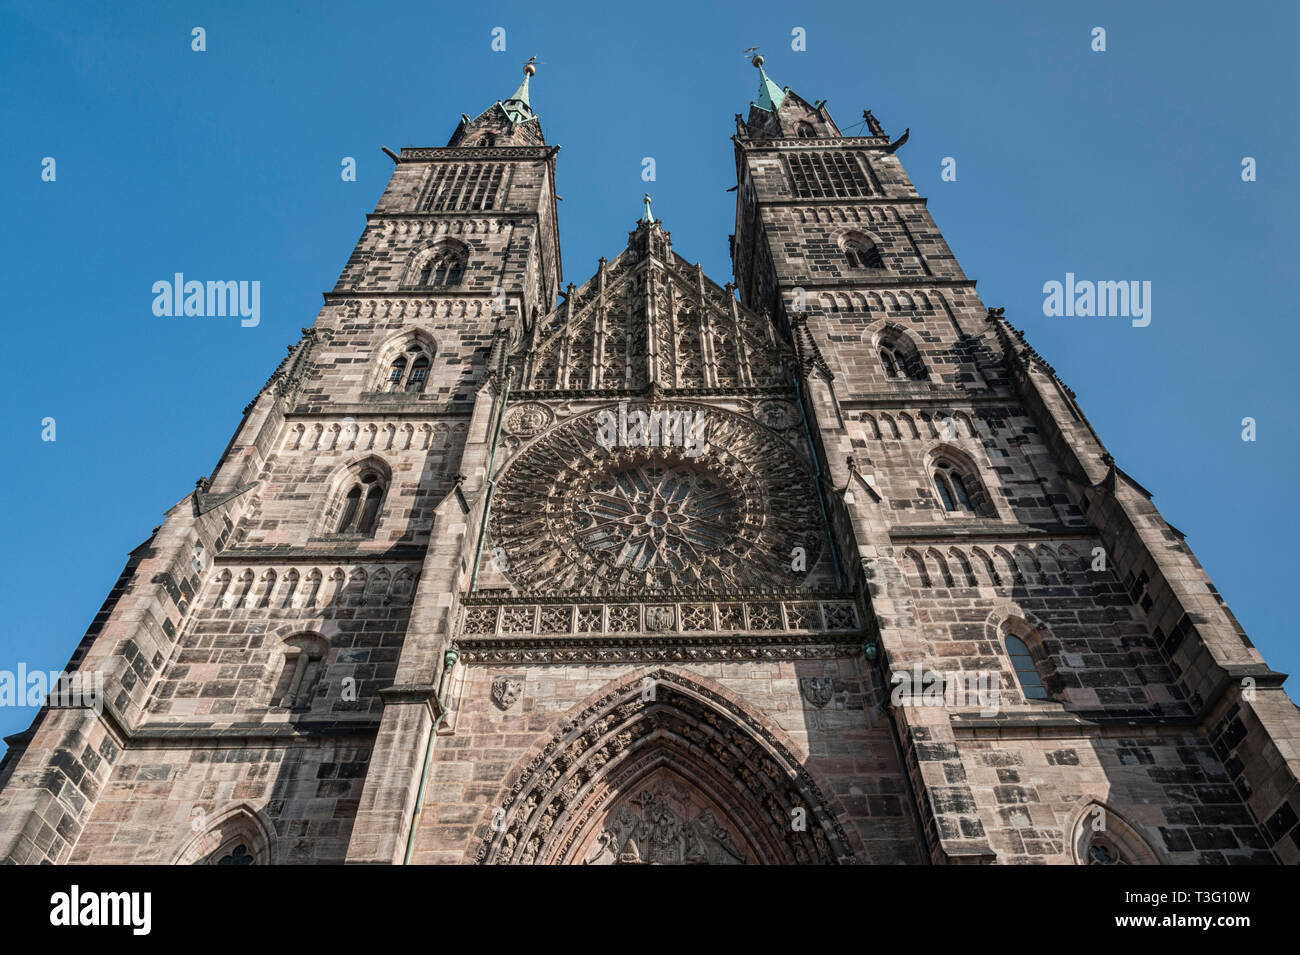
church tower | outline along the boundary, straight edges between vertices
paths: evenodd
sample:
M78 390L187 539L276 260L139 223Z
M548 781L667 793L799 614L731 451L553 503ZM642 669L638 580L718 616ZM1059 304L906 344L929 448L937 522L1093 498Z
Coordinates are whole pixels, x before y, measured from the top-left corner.
M771 318L799 350L807 411L832 497L836 538L846 550L843 563L873 609L878 673L891 686L890 710L920 810L929 857L935 862L1198 863L1300 861L1295 758L1286 756L1300 726L1292 704L1176 530L1161 519L1146 490L1116 466L1063 381L996 309L983 306L897 157L909 132L892 141L870 110L864 113L865 136L844 137L825 107L773 82L756 56L761 88L746 117L736 115L737 213L732 259L743 302ZM989 686L996 677L997 705L985 708L982 693L952 694Z
M738 184L732 282L717 282L676 248L647 196L625 239L579 283L562 286L555 161L530 98L531 63L514 95L459 123L444 148L406 148L321 312L253 401L215 468L135 552L67 668L103 684L91 702L61 697L10 743L0 771L0 860L21 863L305 864L1258 863L1297 862L1296 711L1176 531L1106 452L1069 390L962 272L897 158L901 145L867 112L865 136L844 136L825 106L775 84L758 57L759 93L734 132Z

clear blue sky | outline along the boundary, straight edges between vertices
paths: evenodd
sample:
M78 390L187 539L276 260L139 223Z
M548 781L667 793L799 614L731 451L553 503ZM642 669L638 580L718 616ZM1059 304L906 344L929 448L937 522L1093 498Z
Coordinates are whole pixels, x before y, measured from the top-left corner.
M1296 4L970 3L446 4L0 4L0 199L5 215L4 481L5 521L0 668L62 668L133 549L214 464L244 408L316 312L343 266L392 168L379 146L444 145L462 112L475 114L514 90L523 60L539 55L532 99L558 155L565 279L581 283L603 255L616 255L640 211L642 157L656 158L658 180L647 186L678 250L721 282L731 277L726 243L734 221L732 119L756 95L756 74L740 51L760 45L773 78L811 100L825 98L843 128L870 107L893 135L912 128L900 156L986 304L1000 305L1073 389L1122 467L1152 490L1166 518L1182 531L1268 661L1278 670L1300 671L1292 624L1298 454L1295 397L1297 258ZM260 280L262 319L255 329L229 319L159 319L151 313L151 284L180 270L192 277ZM1070 271L1082 278L1151 280L1153 323L1138 330L1122 319L1044 318L1042 284ZM0 707L0 734L24 729L35 711ZM1092 27L1106 27L1108 52L1090 51ZM1240 180L1242 157L1257 158L1258 182ZM190 51L192 27L207 29L207 52ZM957 159L957 182L940 181L941 159ZM1258 420L1258 441L1240 440L1244 416ZM357 158L357 182L339 178L344 156ZM41 442L41 420L57 419L57 442ZM44 156L56 158L57 181L40 181ZM791 51L792 28L805 28L807 51ZM490 49L495 26L506 27L506 52Z

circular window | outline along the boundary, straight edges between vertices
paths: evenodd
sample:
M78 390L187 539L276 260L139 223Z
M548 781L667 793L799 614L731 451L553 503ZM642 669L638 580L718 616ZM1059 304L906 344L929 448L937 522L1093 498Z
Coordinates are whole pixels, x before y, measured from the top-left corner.
M752 588L797 586L816 564L823 547L824 533L812 477L798 453L781 436L739 415L718 409L684 405L660 409L704 414L707 441L692 448L666 446L606 447L598 439L598 412L590 412L557 425L520 453L500 478L490 520L491 544L505 550L504 573L518 586L529 591L603 593L674 589L729 591Z

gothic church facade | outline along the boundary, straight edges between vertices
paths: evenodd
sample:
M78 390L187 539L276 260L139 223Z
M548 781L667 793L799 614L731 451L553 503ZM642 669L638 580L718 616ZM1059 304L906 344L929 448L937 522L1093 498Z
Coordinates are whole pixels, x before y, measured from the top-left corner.
M0 772L0 857L11 863L353 864L1122 864L1293 863L1300 862L1298 713L1181 538L1104 448L1066 385L962 272L879 123L867 113L865 136L845 136L825 107L771 81L758 57L760 91L733 135L738 180L732 282L720 285L679 253L651 208L581 285L562 284L554 147L547 144L525 80L511 97L460 123L445 148L406 148L347 265L316 319L248 408L216 468L135 551L68 667L105 676L102 707L48 706L10 744Z

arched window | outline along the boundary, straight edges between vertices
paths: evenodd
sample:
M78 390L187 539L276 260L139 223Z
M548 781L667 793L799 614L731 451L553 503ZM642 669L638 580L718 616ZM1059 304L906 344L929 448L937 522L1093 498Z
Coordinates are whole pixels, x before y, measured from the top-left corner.
M218 865L254 865L254 857L250 854L246 845L242 842L230 848L225 854L219 856L213 864Z
M1045 700L1050 698L1037 665L1026 643L1018 637L1008 634L1005 639L1006 649L1025 699L1038 699Z
M296 709L305 709L309 707L316 688L323 673L329 645L324 638L316 634L299 634L284 641L285 645L283 661L271 702L272 706Z
M361 485L355 485L346 494L344 511L339 526L339 532L344 533L349 531L354 527L361 500L362 490Z
M1094 836L1086 848L1086 865L1129 865L1121 850L1108 839L1099 834Z
M880 350L880 358L887 377L892 378L910 378L907 362L901 352L892 345L885 345Z
M493 133L485 133L482 138L482 145L485 147L494 147L496 144L496 135Z
M386 490L385 477L375 468L365 468L346 486L340 515L335 532L339 534L357 534L365 536L373 536Z
M390 385L390 390L395 390L400 386L404 379L406 373L407 361L405 355L396 357L391 364L388 377L388 381Z
M446 247L435 252L423 265L419 273L418 280L419 285L439 287L452 287L460 285L465 269L465 256L457 249Z
M953 496L949 485L945 476L937 470L934 477L937 491L945 510L950 511L956 510Z
M383 488L373 476L368 475L362 482L369 485L365 500L357 526L358 533L367 534L372 534L377 520L383 495Z
M1137 828L1109 806L1094 800L1081 810L1076 819L1071 839L1075 864L1106 866L1136 866L1161 864L1162 860ZM1189 845L1185 848L1189 851L1193 848Z
M265 818L246 804L240 804L214 815L208 814L196 806L190 811L192 827L198 830L173 861L179 865L267 865L272 863L272 831Z
M801 122L798 124L797 133L798 137L803 138L812 138L816 136L815 130L811 124L807 122Z
M951 512L975 512L966 481L959 469L949 462L942 459L936 462L933 476L936 492L945 510Z
M857 269L884 269L885 265L880 251L876 244L868 238L854 232L841 241L841 246L850 268Z
M410 337L405 344L397 346L401 350L388 364L383 377L376 390L397 393L403 392L414 394L422 393L427 385L433 351L432 344L419 337ZM380 354L393 354L388 349Z
M428 357L422 354L416 358L412 364L410 376L406 384L406 391L414 393L423 392L430 364Z
M953 490L956 496L958 506L962 509L968 511L972 510L971 502L967 492L964 480L961 475L956 470L952 470L948 473L952 483Z
M874 338L874 345L886 377L891 379L926 380L927 373L922 355L906 331L901 325L891 322L886 324Z

